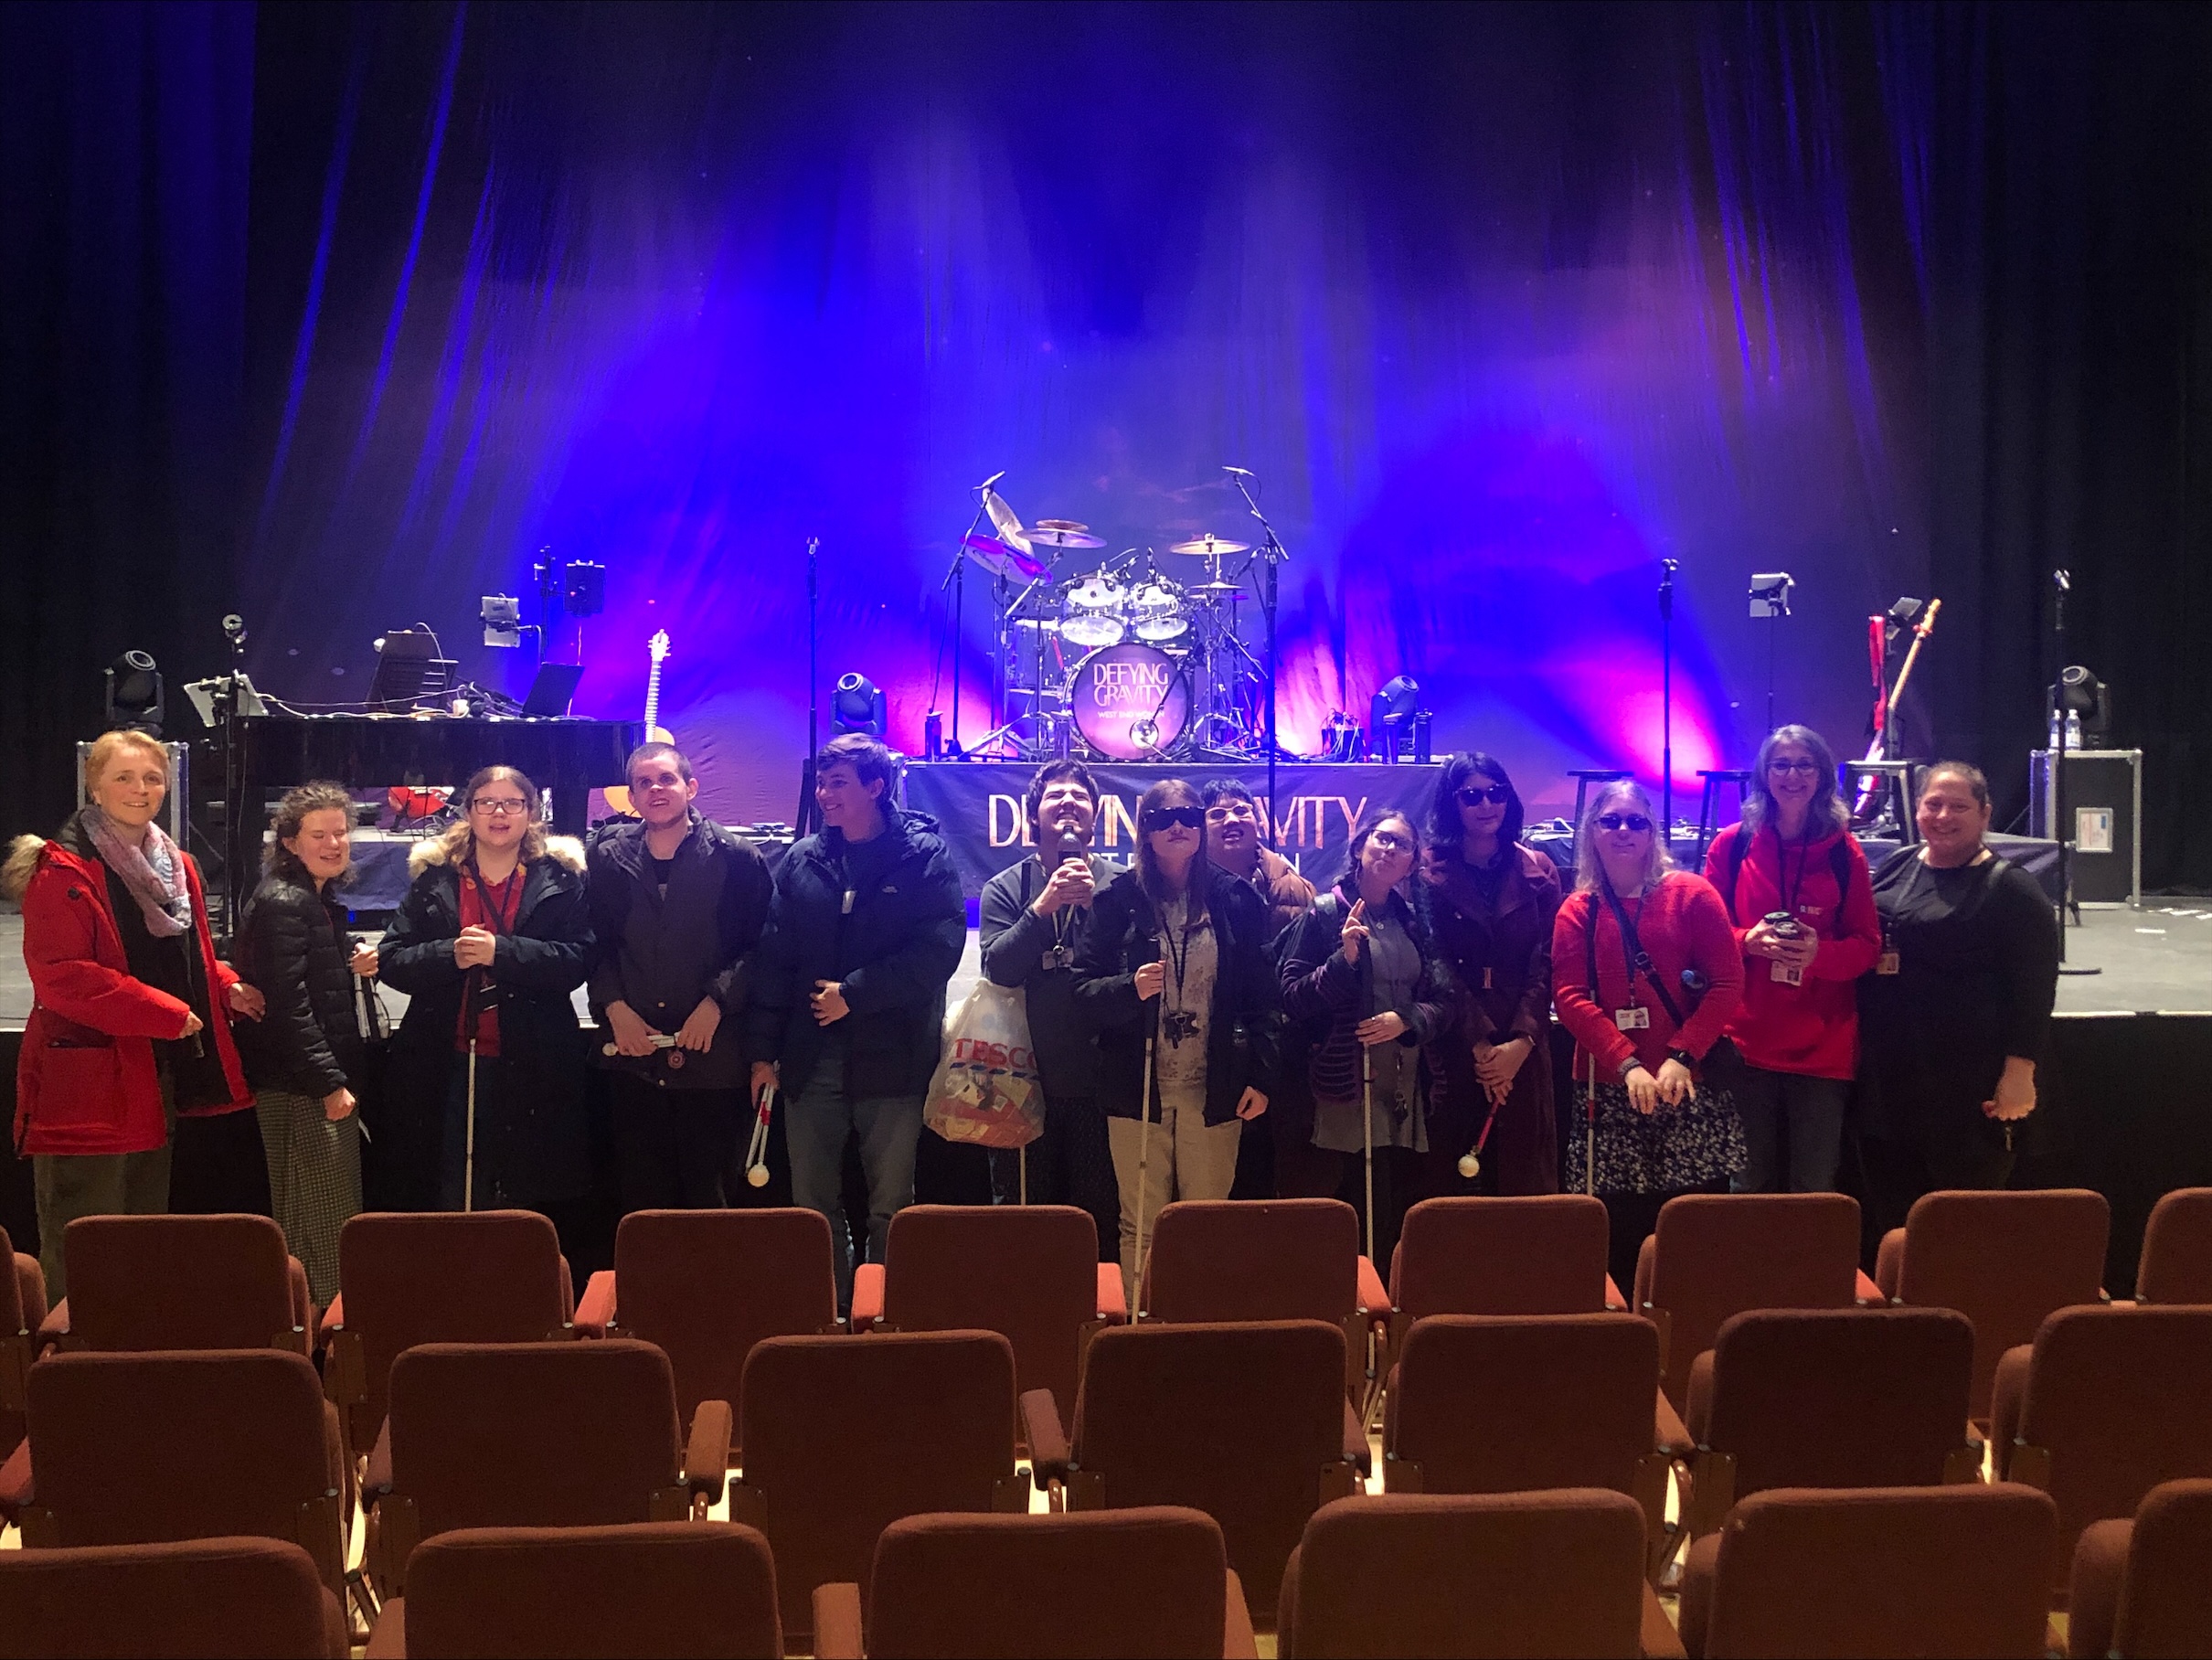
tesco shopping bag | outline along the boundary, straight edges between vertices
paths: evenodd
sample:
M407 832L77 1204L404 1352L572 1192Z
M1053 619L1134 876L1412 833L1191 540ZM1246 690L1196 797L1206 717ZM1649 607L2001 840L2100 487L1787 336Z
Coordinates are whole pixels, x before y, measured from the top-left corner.
M984 979L946 1019L940 1065L931 1083L925 1107L925 1124L948 1142L1008 1149L1025 1146L1042 1132L1044 1105L1026 1016L1026 999L1022 989L1003 987Z

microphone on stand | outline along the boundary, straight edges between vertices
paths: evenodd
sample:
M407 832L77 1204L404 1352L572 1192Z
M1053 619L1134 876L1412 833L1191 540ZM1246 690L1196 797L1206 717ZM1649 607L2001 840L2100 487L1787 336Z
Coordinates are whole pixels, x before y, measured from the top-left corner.
M1223 464L1221 470L1231 474L1246 478L1256 478L1257 474L1250 469L1227 464Z
M987 490L1005 476L1010 469L1003 469L989 477L975 488L979 491Z

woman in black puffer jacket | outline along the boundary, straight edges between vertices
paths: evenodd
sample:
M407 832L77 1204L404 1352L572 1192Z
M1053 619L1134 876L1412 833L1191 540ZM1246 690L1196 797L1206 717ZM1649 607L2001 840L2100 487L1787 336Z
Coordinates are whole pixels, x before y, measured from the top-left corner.
M377 972L375 950L354 951L335 890L349 869L353 803L342 785L317 782L290 791L278 808L265 876L244 912L235 955L239 973L267 999L267 1014L241 1044L249 1080L255 1089L274 1215L305 1269L315 1303L326 1306L338 1293L338 1232L361 1206L360 1133L355 1087L362 1078L365 1047L355 976Z

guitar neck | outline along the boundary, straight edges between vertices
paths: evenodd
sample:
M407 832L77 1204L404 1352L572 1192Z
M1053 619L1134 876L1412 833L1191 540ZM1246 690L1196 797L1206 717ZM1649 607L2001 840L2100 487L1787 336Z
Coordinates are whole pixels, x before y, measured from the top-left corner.
M657 714L662 668L661 663L656 660L650 667L644 708L643 723L649 732L659 725Z

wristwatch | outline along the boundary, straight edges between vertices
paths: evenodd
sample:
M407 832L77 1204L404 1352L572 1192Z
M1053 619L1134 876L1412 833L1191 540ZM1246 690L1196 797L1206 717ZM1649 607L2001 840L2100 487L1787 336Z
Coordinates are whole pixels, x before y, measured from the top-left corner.
M1667 1058L1676 1061L1688 1069L1695 1070L1698 1063L1698 1058L1686 1048L1675 1048L1667 1050Z

